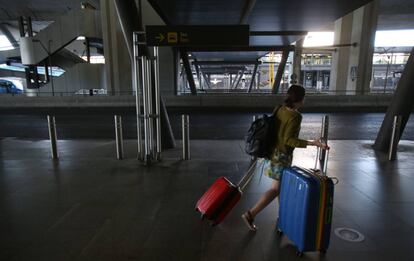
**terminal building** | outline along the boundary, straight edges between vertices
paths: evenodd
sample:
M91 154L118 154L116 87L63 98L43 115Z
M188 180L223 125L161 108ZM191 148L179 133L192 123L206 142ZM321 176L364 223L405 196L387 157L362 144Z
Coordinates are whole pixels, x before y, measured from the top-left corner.
M201 1L170 0L30 0L12 1L0 0L0 259L5 260L350 260L414 260L414 121L412 117L414 90L414 1L397 0L311 1L255 0ZM279 231L283 197L273 201L253 219L258 231L250 231L244 222L249 209L278 183L283 188L284 166L279 182L266 176L265 165L268 160L260 159L252 165L253 157L246 152L248 131L252 123L265 119L278 107L285 108L291 85L301 85L306 93L303 103L295 109L301 114L299 138L309 146L294 149L292 165L311 170L327 163L324 174L336 181L331 202L322 195L319 200L333 204L319 215L320 224L310 227L319 232L317 242L329 241L329 247L302 249L291 234ZM220 224L211 227L195 210L201 196L221 176L236 185L250 169L254 175L242 189L241 199ZM330 146L329 154L310 146L320 139ZM292 219L296 233L300 228L297 214ZM324 236L328 225L332 230Z

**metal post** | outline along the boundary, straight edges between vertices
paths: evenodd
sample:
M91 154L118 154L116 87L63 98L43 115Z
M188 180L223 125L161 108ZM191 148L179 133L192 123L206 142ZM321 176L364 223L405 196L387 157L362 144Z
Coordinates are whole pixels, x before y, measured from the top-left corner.
M210 81L209 80L205 73L202 72L202 75L206 84L209 90L210 89L211 89Z
M141 90L143 86L141 81L140 81L140 77L139 66L138 62L140 58L139 55L139 50L138 46L139 38L138 39L139 33L134 31L133 36L134 45L133 48L134 53L133 66L133 86L135 91L136 105L136 110L137 132L137 158L141 160L143 159L142 140L142 126L141 117L142 113L141 108L141 99L142 95ZM139 87L140 82L141 83L141 88Z
M391 161L395 160L397 151L398 144L400 137L401 130L402 116L400 115L396 115L395 117L394 115L394 120L393 124L391 140L389 149L388 158Z
M327 115L325 115L322 120L321 135L321 137L322 141L327 143L328 142L328 138L329 120L329 116ZM320 151L319 155L320 165L322 167L325 161L326 154L326 150L319 149Z
M90 41L88 37L86 37L85 40L86 50L87 62L90 63L91 61L90 45Z
M159 73L159 56L158 47L154 47L154 54L155 58L154 63L154 70L155 92L155 111L156 137L156 152L155 159L160 161L161 157L161 125L160 104L160 94Z
M278 66L277 74L272 87L272 92L273 94L277 94L279 92L279 88L282 80L286 65L289 54L289 51L283 51L281 61Z
M148 116L148 129L149 127L148 136L148 140L151 158L154 158L154 142L153 135L154 137L154 132L153 115L154 117L153 110L153 102L152 81L152 75L151 70L153 62L153 61L152 57L148 57L150 58L147 58L147 64L146 62L147 67L146 71L147 75L147 96Z
M51 147L52 159L58 159L57 144L57 138L56 131L55 118L54 116L50 116L48 115L47 117L49 133L50 143L51 141Z
M248 93L250 93L252 89L253 85L255 81L256 76L258 67L258 65L260 64L256 63L252 74L250 84L248 89Z
M183 154L183 159L185 160L189 160L190 158L190 148L189 129L189 115L182 115L182 136Z
M142 74L142 79L143 101L143 108L144 112L143 116L144 120L144 159L145 163L150 163L150 153L149 138L148 140L149 134L149 115L148 108L149 110L148 103L148 92L147 85L148 87L147 76L147 60L145 56L141 56Z
M121 116L117 115L114 116L115 122L115 129L116 141L117 159L119 160L123 159L123 139L122 124L122 120Z

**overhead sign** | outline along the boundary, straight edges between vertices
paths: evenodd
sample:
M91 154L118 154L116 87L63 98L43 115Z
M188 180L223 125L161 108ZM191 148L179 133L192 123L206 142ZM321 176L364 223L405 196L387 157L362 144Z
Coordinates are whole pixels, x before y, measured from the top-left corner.
M214 46L218 47L229 46L249 46L249 25L224 25L206 26L202 25L200 26L146 26L146 41L148 46L165 46L188 47L199 47L201 46L205 47Z

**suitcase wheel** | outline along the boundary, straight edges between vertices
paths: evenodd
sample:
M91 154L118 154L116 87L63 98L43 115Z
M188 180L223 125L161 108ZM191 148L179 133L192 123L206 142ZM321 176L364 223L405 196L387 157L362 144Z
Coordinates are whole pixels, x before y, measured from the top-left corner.
M303 256L303 252L298 250L296 253L296 254L298 257L302 257Z
M327 251L326 249L322 249L321 251L320 249L320 253L323 255L324 255L328 252Z
M280 238L283 234L283 231L279 229L277 229L277 234Z
M201 220L204 220L205 218L205 214L201 214Z

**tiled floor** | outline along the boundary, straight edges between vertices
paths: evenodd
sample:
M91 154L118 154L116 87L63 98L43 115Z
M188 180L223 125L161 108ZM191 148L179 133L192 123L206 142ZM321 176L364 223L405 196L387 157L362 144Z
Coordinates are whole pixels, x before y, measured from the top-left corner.
M180 161L180 148L163 153L163 161L148 168L135 161L135 141L127 141L125 148L126 159L121 161L115 160L115 142L99 140L59 141L60 160L56 163L49 159L49 142L44 140L22 140L7 138L0 141L0 260L210 260L300 260L295 255L295 248L286 237L279 238L275 232L275 222L277 214L277 202L273 203L257 217L258 233L248 232L239 215L255 202L269 185L269 179L256 175L240 202L221 225L214 228L200 221L199 216L194 210L194 204L204 191L218 176L225 175L234 181L238 180L247 167L248 159L241 149L243 145L241 141L192 141L192 160ZM323 258L317 253L306 253L302 260L414 260L414 141L402 141L397 161L390 162L370 149L371 141L331 141L332 150L328 167L329 174L340 178L340 182L335 188L333 228L346 227L356 229L366 235L362 243L348 243L331 234L331 247ZM315 149L299 150L295 153L294 164L312 168Z

